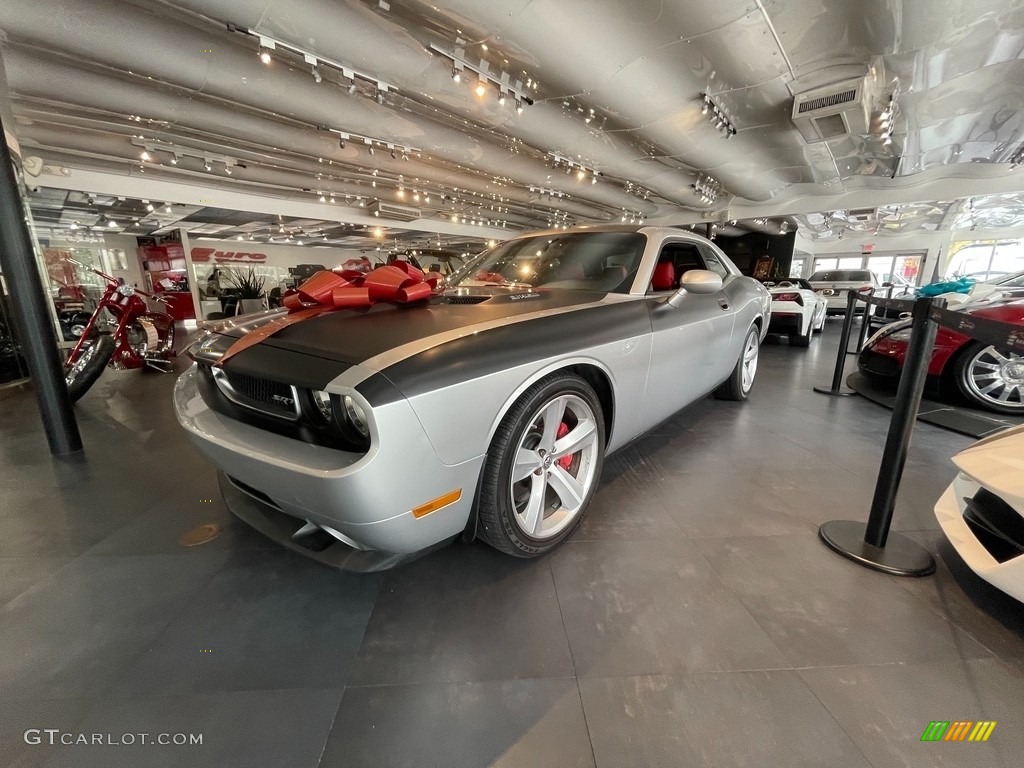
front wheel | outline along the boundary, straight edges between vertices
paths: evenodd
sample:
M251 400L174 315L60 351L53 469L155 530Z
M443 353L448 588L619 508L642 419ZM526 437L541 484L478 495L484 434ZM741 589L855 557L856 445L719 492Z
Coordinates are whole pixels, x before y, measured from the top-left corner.
M987 346L979 342L972 342L957 358L954 364L954 378L958 388L967 400L981 408L1004 414L1024 415L1024 357L1013 352L997 350L994 346Z
M751 326L745 339L741 354L729 378L725 381L715 390L714 395L718 399L738 401L746 400L752 387L757 370L760 340L759 329L755 326Z
M115 351L115 344L111 336L106 334L101 334L93 341L86 341L77 357L65 367L65 378L71 401L75 402L82 397L100 376Z
M505 416L493 439L483 471L479 504L480 536L493 547L508 554L525 558L539 556L553 549L572 533L581 520L597 487L602 469L605 445L605 427L603 413L598 396L587 382L572 374L556 373L538 382L525 392Z

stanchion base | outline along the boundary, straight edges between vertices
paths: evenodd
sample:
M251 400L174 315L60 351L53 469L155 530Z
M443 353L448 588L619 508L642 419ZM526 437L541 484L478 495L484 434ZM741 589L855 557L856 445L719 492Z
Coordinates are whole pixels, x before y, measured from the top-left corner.
M854 521L834 520L821 525L818 532L821 540L833 551L863 566L892 575L903 576L926 576L935 572L936 565L933 557L926 549L911 539L898 533L890 532L884 548L876 547L864 541L866 524Z
M812 388L816 392L827 395L840 397L851 396L857 394L854 390L833 390L829 388L819 387L816 386Z

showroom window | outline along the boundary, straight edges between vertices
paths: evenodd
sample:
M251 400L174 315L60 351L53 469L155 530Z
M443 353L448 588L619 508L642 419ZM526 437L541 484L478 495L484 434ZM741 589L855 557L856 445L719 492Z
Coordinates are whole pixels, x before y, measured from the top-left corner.
M814 259L814 272L839 269L868 269L874 273L882 283L892 283L898 286L913 286L919 284L921 267L924 261L925 253L888 253L880 254L844 255L829 257L819 257Z
M954 242L951 247L951 258L944 273L945 278L969 277L979 281L989 280L1018 272L1024 271L1024 240L1011 240L1009 241L991 241L982 243L969 241Z

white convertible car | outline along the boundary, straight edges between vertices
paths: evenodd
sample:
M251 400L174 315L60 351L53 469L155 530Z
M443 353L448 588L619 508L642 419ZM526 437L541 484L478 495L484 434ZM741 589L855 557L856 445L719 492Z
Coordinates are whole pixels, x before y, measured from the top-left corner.
M820 332L824 326L827 308L827 300L818 294L807 280L797 278L764 280L771 296L771 312L769 333L788 335L791 346L808 347L813 332Z
M969 567L979 576L1024 603L1024 426L1009 429L979 441L953 458L960 472L935 506L935 514L947 538Z

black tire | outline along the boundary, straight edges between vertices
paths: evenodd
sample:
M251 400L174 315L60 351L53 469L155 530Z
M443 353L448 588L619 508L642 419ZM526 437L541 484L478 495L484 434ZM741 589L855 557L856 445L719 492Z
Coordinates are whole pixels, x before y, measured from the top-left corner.
M744 340L740 355L731 374L714 392L714 396L718 399L736 401L745 401L749 396L756 372L760 341L759 329L755 326L751 326ZM744 373L749 367L750 360L747 354L753 349L752 370L749 371L749 381Z
M101 334L91 343L87 343L83 348L78 360L84 362L77 371L71 366L66 366L65 371L67 387L71 399L74 403L81 398L98 379L115 351L115 344L111 336L106 334Z
M959 352L953 364L952 375L956 386L962 396L973 406L1001 414L1024 415L1024 377L1015 375L1011 378L1004 375L1007 365L1000 363L1000 359L1011 365L1018 371L1024 364L1024 357L1011 352L1000 351L989 345L976 341L968 344ZM981 391L993 385L997 388L988 393ZM994 370L991 366L999 366L1003 371ZM1003 393L1007 396L1005 400L999 400Z
M578 376L568 373L556 373L542 379L528 389L511 408L500 424L491 443L482 473L478 512L478 536L500 551L521 558L537 557L550 551L571 535L583 518L600 480L605 448L605 422L600 400L591 386ZM565 402L556 431L564 424L569 433L578 428L588 441L577 451L559 460L549 451L543 464L545 429L539 426L549 408L557 408L557 402ZM540 464L517 482L512 482L516 458L534 439ZM576 509L565 512L561 495L555 488L560 477L567 475L583 487ZM540 499L535 518L541 528L549 521L553 530L547 535L538 535L525 529L533 498ZM516 495L526 502L524 511L517 509ZM568 466L561 464L568 458Z

